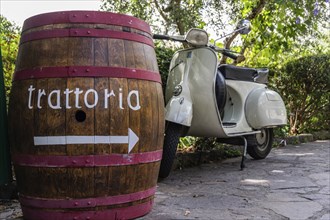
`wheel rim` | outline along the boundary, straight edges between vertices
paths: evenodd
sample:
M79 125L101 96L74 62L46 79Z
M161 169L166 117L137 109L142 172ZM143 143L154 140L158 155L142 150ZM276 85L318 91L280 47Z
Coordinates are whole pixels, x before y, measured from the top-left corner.
M258 149L261 151L262 151L266 150L269 140L269 135L267 129L262 129L261 132L262 133L256 134L256 140L258 145Z

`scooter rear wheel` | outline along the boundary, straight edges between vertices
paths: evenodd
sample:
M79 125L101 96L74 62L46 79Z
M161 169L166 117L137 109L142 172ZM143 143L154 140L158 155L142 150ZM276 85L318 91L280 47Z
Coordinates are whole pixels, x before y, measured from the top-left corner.
M247 136L247 140L248 144L247 148L247 152L252 158L257 159L263 159L267 157L270 152L272 148L273 142L273 129L271 128L261 129L261 133L255 135L251 135Z
M179 140L183 126L182 125L167 121L166 124L164 142L162 159L161 161L159 174L159 178L164 178L168 177L172 169L172 167L175 157Z

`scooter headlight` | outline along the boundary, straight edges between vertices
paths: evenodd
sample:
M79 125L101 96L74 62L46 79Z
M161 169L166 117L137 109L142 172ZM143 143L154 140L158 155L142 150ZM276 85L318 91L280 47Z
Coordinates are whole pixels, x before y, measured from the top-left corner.
M208 44L208 36L207 32L201 29L193 28L194 29L190 29L186 35L185 39L186 39L187 42L193 46L204 46Z

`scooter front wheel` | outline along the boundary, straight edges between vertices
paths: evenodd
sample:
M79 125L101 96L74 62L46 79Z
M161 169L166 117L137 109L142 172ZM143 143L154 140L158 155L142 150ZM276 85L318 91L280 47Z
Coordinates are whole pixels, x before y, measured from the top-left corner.
M247 136L247 140L248 144L247 148L247 152L252 158L257 159L263 159L267 157L270 152L272 148L273 142L273 129L271 128L266 128L261 130L261 133L255 135L251 135Z
M171 122L166 121L165 134L164 141L162 158L160 166L159 177L160 178L164 178L168 177L171 171L172 167L175 157L179 140L183 126L179 124Z

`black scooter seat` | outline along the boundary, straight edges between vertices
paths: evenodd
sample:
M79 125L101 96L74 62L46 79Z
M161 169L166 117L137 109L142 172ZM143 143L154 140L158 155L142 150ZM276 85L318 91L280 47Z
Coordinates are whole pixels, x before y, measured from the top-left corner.
M237 80L254 82L266 84L268 83L268 74L269 70L266 68L257 69L253 68L243 67L239 67L231 65L224 64L219 66L218 69L221 72L225 79Z

